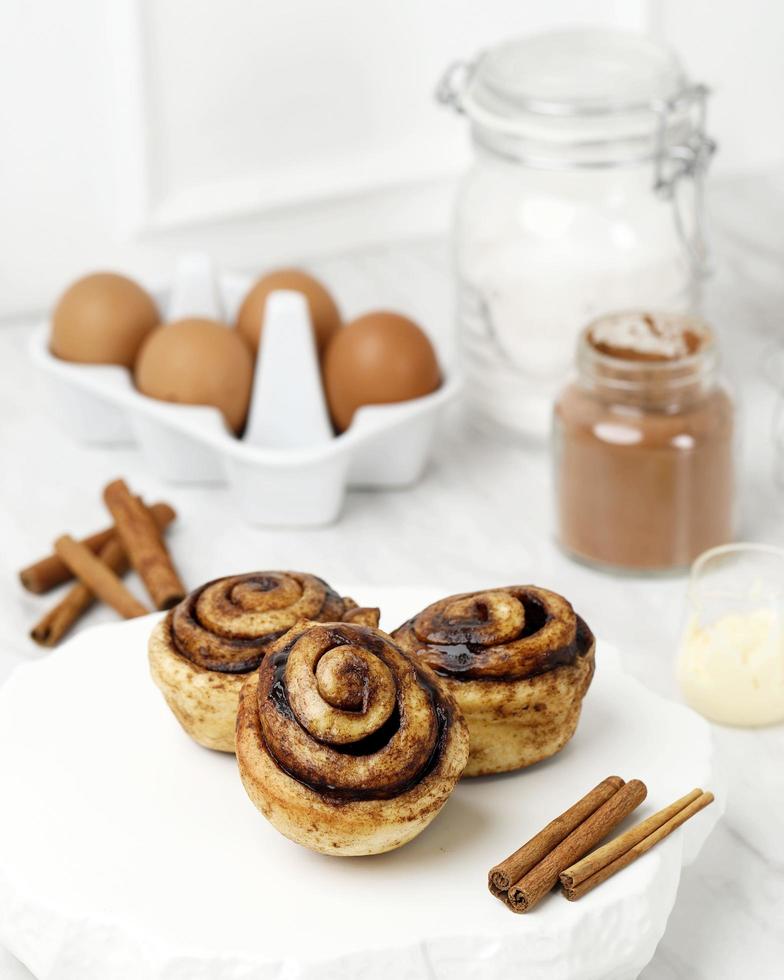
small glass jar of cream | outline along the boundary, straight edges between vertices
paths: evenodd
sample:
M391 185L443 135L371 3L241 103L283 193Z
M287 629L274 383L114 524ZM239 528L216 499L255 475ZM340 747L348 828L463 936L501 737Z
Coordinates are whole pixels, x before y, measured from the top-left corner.
M601 317L589 324L578 340L576 379L562 390L554 411L554 479L559 543L573 557L607 569L654 572L685 568L705 549L732 541L734 510L734 404L720 378L718 349L714 333L703 320L689 315L626 311Z
M725 724L748 727L766 725L784 721L784 549L763 545L743 543L712 549L700 556L693 565L688 592L686 621L681 641L677 667L678 681L686 701L709 720Z

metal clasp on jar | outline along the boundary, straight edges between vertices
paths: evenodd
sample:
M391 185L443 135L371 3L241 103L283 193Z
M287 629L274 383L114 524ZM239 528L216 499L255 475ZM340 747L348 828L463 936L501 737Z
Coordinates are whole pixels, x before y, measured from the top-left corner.
M462 102L462 98L475 67L475 62L463 60L456 60L449 65L437 83L435 97L438 102L455 109L455 111L461 114L465 112Z
M673 214L677 232L688 255L695 275L703 279L709 272L709 259L705 232L704 175L718 144L705 133L707 101L710 91L705 85L697 84L682 91L673 99L652 106L658 115L658 123L654 177L654 190L660 197L673 202ZM678 189L683 178L691 178L694 193L692 229L688 228L685 219L683 202L678 198ZM687 136L684 141L671 143L669 139L674 116L682 115Z

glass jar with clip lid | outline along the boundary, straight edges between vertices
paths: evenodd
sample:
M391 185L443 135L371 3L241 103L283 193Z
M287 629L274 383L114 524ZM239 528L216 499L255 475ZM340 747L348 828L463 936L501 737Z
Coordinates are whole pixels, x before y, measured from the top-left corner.
M459 190L453 231L458 289L458 320L467 384L467 401L474 417L539 439L547 435L553 399L567 376L580 327L601 314L631 307L683 312L697 312L707 263L703 219L703 183L714 145L705 132L706 87L689 80L675 54L649 37L613 31L577 30L516 39L487 50L471 62L455 63L445 74L436 93L440 101L466 116L471 133L475 159Z

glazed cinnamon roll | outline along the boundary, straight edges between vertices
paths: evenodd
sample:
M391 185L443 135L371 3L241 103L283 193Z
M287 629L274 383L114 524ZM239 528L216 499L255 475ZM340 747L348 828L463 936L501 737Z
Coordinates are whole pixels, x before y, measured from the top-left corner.
M242 683L260 664L269 646L302 619L357 622L377 626L379 610L358 607L352 599L339 596L324 580L306 573L273 571L243 574L215 580L190 593L155 627L149 641L149 660L152 676L178 721L189 735L205 747L233 753L236 714Z
M468 759L468 731L454 699L426 665L413 663L381 630L357 625L300 623L271 647L258 670L243 686L237 720L236 750L241 778L250 799L282 834L311 849L334 855L366 855L387 851L407 843L426 827L446 802Z
M572 738L579 719L582 701L594 673L595 637L567 600L554 592L532 586L511 586L479 592L454 595L432 604L393 632L393 638L406 652L432 668L440 676L461 707L470 731L470 758L464 774L470 776L507 771L531 765L558 752Z

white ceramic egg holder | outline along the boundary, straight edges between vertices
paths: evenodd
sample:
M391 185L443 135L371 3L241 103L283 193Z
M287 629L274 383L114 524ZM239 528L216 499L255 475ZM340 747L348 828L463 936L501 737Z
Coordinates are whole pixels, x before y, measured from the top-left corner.
M228 482L244 518L250 523L266 525L322 525L338 517L347 487L402 487L415 483L423 471L441 410L458 391L458 381L450 376L434 394L398 404L360 407L347 431L335 437L328 416L307 305L302 294L280 290L268 299L248 421L242 440L228 430L219 411L211 407L174 404L149 398L136 390L130 371L121 366L76 364L56 358L48 349L49 324L37 328L31 342L31 355L44 376L46 392L57 421L79 442L108 445L136 440L155 475L168 482ZM181 258L170 298L157 297L168 321L187 316L203 316L232 322L240 302L252 284L252 279L234 274L215 274L208 256L192 255Z

